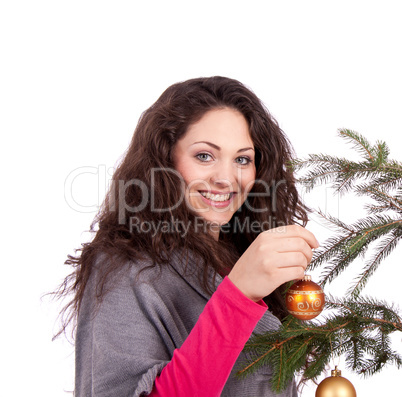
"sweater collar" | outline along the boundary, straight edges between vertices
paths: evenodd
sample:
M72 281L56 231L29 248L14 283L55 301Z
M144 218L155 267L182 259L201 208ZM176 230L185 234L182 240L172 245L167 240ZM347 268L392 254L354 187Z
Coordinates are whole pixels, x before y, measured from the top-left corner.
M173 254L170 263L172 270L179 274L194 290L206 299L209 300L212 295L203 289L202 285L204 266L203 259L190 250L176 250ZM210 289L214 292L223 280L222 276L218 273L209 265L206 270Z

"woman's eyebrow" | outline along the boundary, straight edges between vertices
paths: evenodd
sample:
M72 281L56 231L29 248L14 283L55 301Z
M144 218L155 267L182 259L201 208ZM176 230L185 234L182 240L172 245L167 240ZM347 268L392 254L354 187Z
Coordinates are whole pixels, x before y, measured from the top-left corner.
M199 142L194 142L191 146L196 144L200 144L201 143L206 144L220 151L221 149L220 147L210 142L206 141L197 141ZM236 152L243 152L249 150L253 150L254 152L254 148L252 147L247 147L245 148L240 149Z

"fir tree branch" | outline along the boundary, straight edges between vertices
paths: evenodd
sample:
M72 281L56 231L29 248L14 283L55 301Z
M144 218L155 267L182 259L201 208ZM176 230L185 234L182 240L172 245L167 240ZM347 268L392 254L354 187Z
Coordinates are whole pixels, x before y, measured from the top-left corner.
M350 368L357 373L367 373L369 365L374 364L375 373L388 364L402 365L402 358L390 348L389 334L396 331L402 331L401 317L387 304L373 301L372 299L362 298L358 301L351 298L340 300L335 300L331 296L327 304L328 308L334 310L325 321L320 323L299 321L290 316L285 320L280 330L268 332L262 335L256 335L246 344L245 351L254 352L254 356L245 368L239 371L238 376L254 372L261 364L272 366L273 374L271 386L274 391L278 392L285 389L295 372L301 375L304 381L315 380L334 356L348 353L347 362Z
M348 293L354 296L357 296L368 282L369 277L371 277L383 259L392 252L392 251L396 246L398 242L402 237L401 233L394 232L385 240L384 244L379 247L379 251L375 254L372 260L367 264L365 266L362 273L358 276L357 281L349 290Z
M376 146L371 146L365 138L359 134L350 130L345 129L338 131L340 135L353 143L358 152L362 154L365 161L358 163L342 158L322 154L316 155L309 155L308 160L295 159L291 164L294 170L298 171L304 168L312 169L303 177L298 180L305 186L308 192L319 183L324 183L332 181L335 189L340 192L347 192L359 178L366 178L370 179L377 178L377 183L381 183L382 178L388 183L391 176L397 180L402 178L402 165L394 160L388 161L389 147L383 142L377 142Z
M280 359L279 363L280 363L279 367L279 371L277 384L276 389L278 390L280 389L281 379L283 363L283 348L281 345L280 352Z
M347 299L337 299L327 296L325 316L321 321L302 322L290 316L285 319L279 330L253 336L244 348L247 359L243 368L238 371L239 376L245 376L264 366L272 367L271 387L276 393L285 390L295 373L300 375L304 382L310 380L314 382L326 367L333 356L346 354L346 365L355 372L366 375L372 375L390 364L402 367L402 357L391 349L390 335L394 332L402 332L402 318L393 307L385 302L378 302L371 298L364 298L359 295L369 279L375 272L383 261L394 249L402 237L402 164L394 160L388 160L389 149L385 142L377 142L373 146L361 135L353 131L344 129L339 131L340 135L351 143L364 160L357 162L346 159L322 154L309 156L307 160L294 160L292 166L294 170L306 170L305 175L298 180L306 186L307 191L324 182L331 182L334 189L342 194L352 190L360 196L374 200L375 204L370 203L366 208L369 215L350 224L346 224L339 219L319 212L322 219L335 229L336 235L329 238L315 253L308 268L313 269L324 265L320 280L322 285L333 280L342 272L359 256L364 256L370 246L375 242L373 255L366 263L352 285Z
M356 194L361 195L366 194L376 200L384 203L388 205L388 209L393 209L399 212L402 212L402 200L397 197L392 196L385 191L380 190L377 186L372 186L362 185L356 188Z
M356 235L356 231L351 227L340 221L340 220L329 215L326 215L320 211L318 213L321 218L330 226L335 226L336 230L340 233L340 236L331 238L326 241L320 248L315 251L312 260L309 265L309 269L313 270L323 264L323 262L328 261L333 257L337 256L340 252L344 252L346 244L352 237Z
M330 282L340 274L359 256L363 256L371 243L394 230L401 230L402 223L401 219L395 219L385 216L376 215L372 217L360 220L349 228L356 231L348 234L342 234L338 237L328 239L320 249L316 251L310 264L310 269L314 269L326 262L327 263L322 272L320 283L323 286ZM367 274L371 276L372 272ZM393 244L390 248L394 248Z
M350 244L347 248L349 252L360 251L364 249L367 244L376 239L387 233L394 228L402 226L402 219L395 220L384 216L376 216L374 217L368 218L361 220L357 223L357 227L361 227L360 231L351 239Z
M356 149L364 155L367 159L371 161L375 159L372 153L373 149L367 140L361 135L354 131L346 129L339 129L338 132L340 136L348 140L353 143Z
M278 347L274 346L266 352L255 360L249 363L246 367L236 373L239 376L246 374L247 374L247 372L255 366L269 354ZM253 347L253 343L249 343L247 347Z
M354 233L355 231L349 226L343 222L336 218L330 215L325 214L320 210L317 212L320 217L323 218L328 225L333 225L338 229L345 230L349 232L350 233Z

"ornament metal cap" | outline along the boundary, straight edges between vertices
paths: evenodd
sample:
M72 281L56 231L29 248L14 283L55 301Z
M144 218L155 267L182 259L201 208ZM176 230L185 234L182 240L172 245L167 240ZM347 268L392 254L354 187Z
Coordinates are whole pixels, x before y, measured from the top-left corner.
M303 279L301 280L306 281L311 281L312 279L311 275L304 275Z
M331 376L335 377L337 376L341 376L342 372L340 369L339 371L336 365L335 368L335 369L331 371Z

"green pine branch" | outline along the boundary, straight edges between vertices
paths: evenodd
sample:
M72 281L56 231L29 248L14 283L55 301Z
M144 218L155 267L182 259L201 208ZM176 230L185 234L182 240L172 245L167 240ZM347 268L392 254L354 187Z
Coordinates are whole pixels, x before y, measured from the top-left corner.
M366 195L370 197L375 201L379 203L378 205L366 204L365 207L369 213L376 213L385 211L392 210L402 213L402 198L395 195L393 196L388 192L389 186L376 186L365 184L360 184L356 189L356 194L360 196Z
M356 150L361 153L363 157L370 161L374 160L375 152L376 151L364 137L356 132L346 129L342 130L342 129L338 131L340 136L344 138L348 141L352 143Z
M298 180L308 191L324 183L330 183L335 191L341 194L353 192L362 199L362 206L366 211L366 216L351 223L347 223L333 216L318 211L319 218L335 232L315 252L309 269L321 269L321 286L329 283L338 277L357 257L363 257L365 261L359 273L350 283L347 298L339 299L328 296L322 322L303 322L291 316L287 317L279 330L252 337L244 348L247 359L238 370L238 376L245 376L266 366L272 367L271 389L277 392L283 391L296 374L300 375L303 382L316 381L334 357L345 356L347 369L365 376L370 376L380 371L389 364L402 368L402 356L392 350L390 335L394 332L402 332L402 321L395 306L361 295L363 289L382 263L395 249L402 237L402 163L389 159L390 150L385 142L377 142L373 145L361 135L351 130L341 129L338 134L352 145L361 158L361 162L323 154L309 155L307 159L296 159L292 164L294 171L305 172ZM369 250L370 258L364 258Z
M291 316L287 317L279 330L253 336L246 345L245 350L248 359L237 372L238 377L242 377L259 370L264 366L270 366L272 370L271 387L275 392L281 392L287 387L293 378L295 373L302 377L304 381L316 381L318 377L325 369L328 363L335 358L347 353L347 369L352 370L360 374L367 376L379 371L389 364L402 368L402 357L391 348L390 334L396 331L402 331L402 320L393 306L383 302L378 302L370 298L360 298L358 302L353 298L339 300L328 296L326 310L327 316L322 322L316 323L311 321L305 322L298 320Z
M320 154L312 154L306 159L297 159L292 162L291 166L296 172L307 168L308 172L298 180L309 191L320 184L332 182L334 189L341 193L345 193L354 188L356 183L362 179L371 179L374 185L384 184L388 184L393 180L394 186L400 186L402 178L402 164L388 159L389 150L387 145L383 142L377 142L375 146L370 145L364 137L353 131L345 129L339 131L339 135L347 141L352 142L357 152L363 156L363 161L357 162L343 158Z
M331 183L335 191L342 193L353 191L357 196L369 199L363 206L367 212L367 216L349 225L336 218L319 212L322 219L336 228L336 234L325 242L321 248L316 251L310 266L313 269L323 266L321 282L323 286L332 281L343 272L359 256L364 256L368 249L377 240L381 240L375 248L374 256L369 260L349 291L353 294L359 294L370 278L378 268L383 259L388 256L397 245L402 228L402 163L389 159L389 148L385 142L377 142L373 146L361 134L347 129L339 130L339 135L352 144L363 160L359 162L327 155L310 155L307 160L296 159L292 164L295 170L306 172L299 180L309 190L322 183Z
M361 273L357 277L355 281L352 285L348 292L348 294L355 296L359 295L367 283L369 278L372 276L379 266L382 261L390 254L397 245L402 237L402 234L400 228L397 228L390 233L383 239L380 242L376 248L376 250L372 257L365 265Z
M323 286L332 281L344 271L358 257L364 255L371 244L376 240L383 238L391 238L396 237L395 242L399 241L399 237L402 232L402 219L392 218L386 215L379 215L377 214L358 221L351 225L346 225L333 218L325 216L325 220L332 219L333 224L340 226L340 231L334 236L328 239L320 248L316 250L310 265L310 269L313 269L324 266L320 282ZM389 243L384 249L381 244L377 248L378 252L375 256L376 269L380 263L397 245ZM364 274L364 279L358 284L361 286L365 285L369 277L374 273L370 271ZM374 269L372 261L367 262ZM355 292L360 291L360 289L356 289Z

